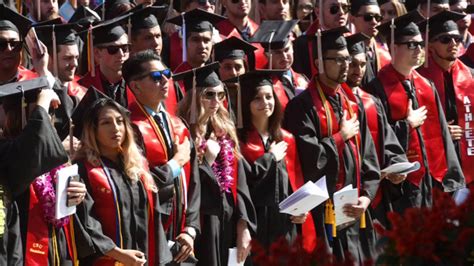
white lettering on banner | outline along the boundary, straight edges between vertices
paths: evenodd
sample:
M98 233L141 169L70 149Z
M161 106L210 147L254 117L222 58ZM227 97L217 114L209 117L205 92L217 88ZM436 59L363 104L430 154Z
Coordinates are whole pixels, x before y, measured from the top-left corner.
M465 132L465 136L467 144L468 144L466 148L467 150L467 156L474 156L474 136L472 127L470 122L474 121L473 120L473 115L471 111L471 102L469 98L470 97L464 96L463 98L463 102L465 109L464 115L465 121L465 129L464 127Z

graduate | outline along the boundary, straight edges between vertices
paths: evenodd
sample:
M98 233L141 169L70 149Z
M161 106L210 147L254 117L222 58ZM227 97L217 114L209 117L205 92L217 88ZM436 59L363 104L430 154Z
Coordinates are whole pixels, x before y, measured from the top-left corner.
M118 262L127 265L160 265L171 261L171 255L161 223L159 210L158 189L148 170L146 160L141 154L138 145L134 142L133 130L126 110L114 101L92 88L91 87L73 116L76 123L82 120L84 125L76 132L81 133L81 145L75 156L75 160L79 166L79 174L88 188L89 194L78 214L89 232L95 253L80 260L85 265L114 265ZM95 218L100 223L92 223Z
M439 188L446 192L453 192L465 186L464 177L452 142L447 123L437 91L433 83L420 75L415 69L422 64L424 44L419 28L415 23L424 20L419 12L415 10L394 20L395 27L390 27L390 23L382 24L380 30L386 37L392 48L392 62L381 70L377 78L366 87L367 91L377 96L381 101L385 109L388 120L395 132L400 143L404 149L410 162L418 161L421 165L421 169L408 175L407 180L398 187L398 200L392 202L393 210L402 213L406 208L415 207L432 206L432 188Z
M318 238L323 240L317 244L326 245L333 254L342 261L348 253L359 263L374 257L375 247L370 244L375 242L371 216L366 211L378 188L380 177L378 160L373 142L368 129L365 113L358 108L357 101L350 88L344 83L347 78L348 66L351 60L343 34L349 30L345 26L323 32L321 38L322 52L314 58L315 63L321 60L322 69L318 69L318 75L314 77L306 90L291 100L286 108L284 125L295 137L303 175L306 180L316 181L325 175L330 199L313 210ZM357 220L346 227L336 227L332 201L332 194L348 185L358 189L359 198L357 204L344 206L344 214Z
M448 125L449 130L462 166L467 185L471 184L474 180L474 170L471 165L470 160L470 146L469 144L470 120L465 118L470 115L470 109L465 107L470 103L474 96L470 94L474 87L473 79L474 69L466 66L457 58L461 47L462 36L460 35L456 21L463 18L466 15L449 11L444 11L430 18L429 33L429 43L430 55L427 67L422 66L417 70L421 75L433 81L440 99ZM425 29L426 25L420 25L420 29Z
M237 248L238 261L242 262L246 260L250 250L251 232L254 233L256 229L256 214L250 195L244 168L245 161L239 151L236 128L223 104L226 95L222 83L215 72L219 63L215 63L183 73L174 78L184 78L188 91L180 106L179 113L190 125L193 139L197 146L201 184L201 234L197 237L195 246L198 265L228 265L229 248ZM191 85L195 79L195 86Z
M278 204L304 184L303 176L294 138L290 133L281 128L283 113L282 107L273 90L272 75L279 70L268 71L253 71L239 77L240 86L246 91L242 95L242 112L243 128L239 130L240 147L242 154L251 166L250 171L247 175L247 180L254 205L256 209L258 230L256 240L268 250L272 243L283 237L290 243L295 240L298 235L303 238L303 243L306 250L312 252L316 244L316 232L311 214L305 213L298 216L292 216L280 213Z
M349 53L352 57L352 61L349 65L346 84L351 88L358 102L361 109L365 111L367 119L367 124L376 148L377 156L381 170L395 163L407 162L408 160L405 153L389 123L383 106L379 99L363 90L362 83L367 66L367 57L365 53L365 43L370 37L362 33L357 33L346 38ZM386 214L394 209L391 204L390 190L395 189L397 185L406 179L406 175L390 174L386 174L381 172L381 182L375 198L371 203L370 207L374 217L385 227L389 226L388 220Z
M273 84L274 82L273 88L282 106L284 111L289 101L306 88L308 82L305 76L294 71L291 67L293 63L293 55L292 32L297 23L297 20L292 20L288 21L265 21L260 25L259 29L250 41L259 43L264 49L268 64L263 68L270 69L284 70L272 76Z
M165 111L163 105L169 94L168 87L171 77L171 70L166 67L157 55L150 50L146 50L135 54L124 64L124 77L136 97L137 101L130 106L131 120L135 128L136 137L148 161L152 175L160 192L160 199L163 224L167 239L180 244L181 248L174 254L174 262L180 263L186 261L192 255L194 247L194 240L199 232L200 183L195 151L189 130L181 119Z

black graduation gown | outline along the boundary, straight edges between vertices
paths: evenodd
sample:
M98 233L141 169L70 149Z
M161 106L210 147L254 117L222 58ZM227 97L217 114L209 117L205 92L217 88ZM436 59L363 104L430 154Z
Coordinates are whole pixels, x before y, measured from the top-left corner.
M155 257L161 260L154 265L167 263L172 259L161 222L158 206L155 206L155 235L150 235L148 231L148 199L146 191L142 181L132 182L124 172L123 167L103 157L102 162L108 169L116 191L118 196L122 224L121 231L123 239L123 249L132 249L141 251L147 255L149 251L148 246L148 241L149 237L154 237L156 246L154 251ZM113 240L103 233L102 228L101 221L96 218L94 206L94 200L89 193L77 214L89 233L95 252L96 253L80 261L86 265L91 265L94 260L113 249L116 245ZM84 163L78 162L80 176L84 181L88 190L91 191L91 184Z
M228 249L236 247L237 227L237 223L239 219L245 220L251 233L256 231L256 216L254 207L252 203L245 174L244 164L246 164L245 159L240 159L238 163L238 168L233 170L238 172L237 197L237 206L235 206L233 197L231 193L221 193L219 185L211 167L207 162L203 162L199 167L199 171L201 182L201 234L196 238L195 245L196 256L199 261L197 265L210 266L223 266L228 264Z
M457 155L447 125L447 123L439 97L434 84L431 83L433 92L435 96L437 108L439 111L439 118L448 169L442 184L438 183L437 181L433 182L434 178L430 174L429 169L426 169L426 173L419 188L414 185L410 182L402 182L401 184L391 186L390 193L392 206L394 211L401 213L407 208L413 207L428 206L432 206L432 190L434 186L446 192L453 192L465 186L464 179ZM395 133L399 142L405 151L408 149L410 132L409 134L410 127L406 119L396 121L392 120L386 93L378 77L371 82L367 88L368 92L379 98L385 110L388 121ZM425 143L421 134L421 129L419 136L421 150L426 154ZM426 160L426 155L423 155L423 160Z
M288 129L295 137L302 169L305 180L315 181L325 175L329 194L331 198L336 189L336 183L338 179L339 159L337 146L333 137L322 138L319 117L315 110L310 91L312 86L291 100L287 106L285 113L284 127ZM324 223L325 219L325 204L321 204L312 211L318 238L320 238L327 247L332 249L332 253L340 259L345 259L345 252L350 252L356 262L372 258L375 253L375 236L372 225L372 220L368 212L366 212L366 229L360 229L359 221L344 229L337 231L337 237L330 241L331 237L327 233ZM372 200L378 188L380 176L379 166L373 141L368 130L364 112L360 112L359 120L360 124L361 146L361 195L366 196ZM352 152L347 142L343 151L344 166L346 175L344 186L351 184L356 187L355 155ZM335 110L341 109L335 103L331 96L327 98ZM339 112L335 111L337 118Z
M70 122L69 120L73 112L79 101L75 96L68 95L68 90L66 86L61 85L58 80L54 83L53 89L57 94L61 102L60 107L49 112L54 115L54 126L61 140L65 139L69 133L69 128Z
M250 168L246 171L247 180L252 200L254 204L257 216L257 229L256 240L266 248L270 247L272 243L279 239L280 237L284 237L290 244L297 236L298 232L297 225L291 222L290 215L280 213L278 204L293 192L289 181L289 177L284 162L277 162L274 156L266 149L266 153L253 162L249 162Z
M6 233L7 246L0 249L8 254L0 254L0 265L16 265L22 261L24 254L23 252L26 239L28 212L29 192L30 183L38 176L68 161L67 155L55 131L51 125L47 112L42 107L36 107L30 116L27 124L20 135L16 138L11 140L4 140L0 141L0 171L7 188L18 204L18 209L14 202L7 209L7 219L8 229ZM63 232L58 232L58 243L61 247L60 252L61 259L67 260L65 253L66 245ZM52 250L50 242L50 251Z

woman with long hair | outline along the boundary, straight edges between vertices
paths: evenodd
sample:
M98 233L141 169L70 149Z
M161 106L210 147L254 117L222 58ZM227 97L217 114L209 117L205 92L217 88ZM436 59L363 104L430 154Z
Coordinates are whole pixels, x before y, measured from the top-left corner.
M407 10L404 4L397 0L384 0L379 2L380 9L383 19L381 23L384 23L390 21L390 20L398 17L403 15L407 13Z
M79 173L90 192L90 196L85 201L86 207L78 211L81 215L90 232L97 253L83 260L86 265L113 265L118 262L128 265L152 265L170 262L171 258L159 215L157 188L148 170L146 162L134 140L132 127L126 112L122 107L112 100L107 98L102 98L94 102L85 112L83 118L83 125L80 149L76 152L76 160L79 165ZM93 228L87 219L96 219L101 223L101 228Z
M199 261L197 265L227 265L229 256L229 249L237 247L237 261L244 261L247 257L250 247L251 236L249 231L255 231L255 212L251 201L245 176L244 163L239 151L236 129L223 102L226 95L222 84L215 71L217 63L189 71L180 76L185 79L185 87L188 91L179 108L179 113L190 124L191 134L196 144L198 152L199 170L201 181L201 233L196 240L196 255Z
M242 96L243 127L239 132L241 152L251 166L251 173L246 175L257 214L257 242L268 250L272 243L282 237L291 242L295 240L298 235L302 236L303 245L309 252L314 249L316 242L316 236L312 217L307 212L295 217L279 212L279 203L287 197L304 183L294 138L290 133L281 128L283 114L282 107L273 90L271 74L267 71L252 71L240 77L240 83L245 92Z

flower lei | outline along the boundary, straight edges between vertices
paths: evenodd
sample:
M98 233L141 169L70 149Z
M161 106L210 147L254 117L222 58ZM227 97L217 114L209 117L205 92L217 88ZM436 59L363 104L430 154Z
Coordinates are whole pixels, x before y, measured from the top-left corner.
M54 186L53 188L53 183L57 177L57 172L61 169L65 167L65 165L62 165L36 178L33 182L33 188L38 199L39 203L43 210L44 220L48 223L54 225L57 229L69 223L69 217L65 217L60 219L56 219L55 216L56 194Z
M232 140L227 136L218 137L217 140L221 148L214 162L211 167L213 171L217 178L218 183L222 192L231 193L231 188L234 182L233 173L234 154L233 152L234 144ZM199 148L203 151L207 148L207 140L203 139Z

